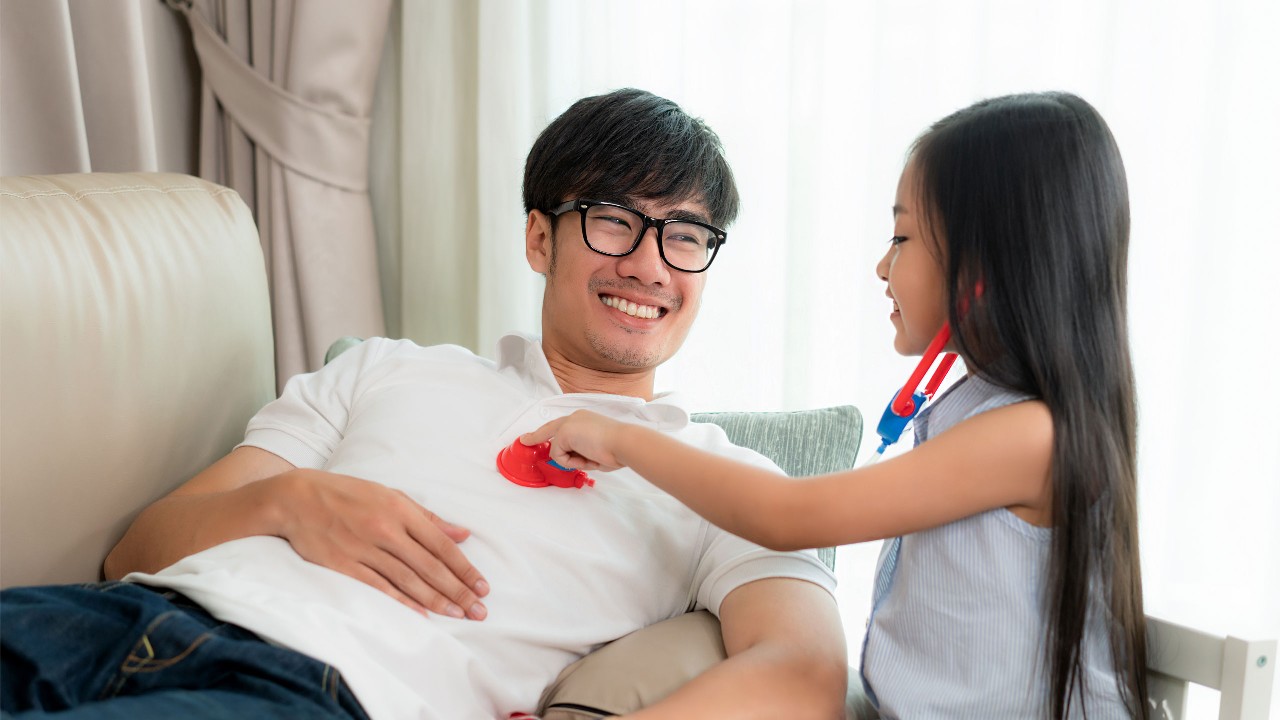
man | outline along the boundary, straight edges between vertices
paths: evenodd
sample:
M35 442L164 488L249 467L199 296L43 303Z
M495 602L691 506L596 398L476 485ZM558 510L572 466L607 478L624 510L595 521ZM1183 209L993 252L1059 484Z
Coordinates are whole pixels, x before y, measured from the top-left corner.
M628 470L596 475L596 488L525 488L500 476L494 460L518 435L581 407L660 428L688 442L758 462L762 458L729 444L718 427L692 423L671 396L653 395L654 370L680 347L696 315L708 270L737 211L737 191L714 132L667 100L626 89L576 103L542 133L529 155L525 173L526 255L532 268L546 276L542 341L513 334L501 340L496 364L449 345L423 349L407 341L369 340L318 372L297 377L250 422L244 444L142 513L104 564L107 578L128 580L93 586L16 589L3 595L3 710L79 708L89 715L192 717L493 718L532 709L543 689L566 665L607 641L692 608L705 607L720 615L728 659L636 718L832 718L841 712L846 653L826 571L812 554L770 552L714 528Z

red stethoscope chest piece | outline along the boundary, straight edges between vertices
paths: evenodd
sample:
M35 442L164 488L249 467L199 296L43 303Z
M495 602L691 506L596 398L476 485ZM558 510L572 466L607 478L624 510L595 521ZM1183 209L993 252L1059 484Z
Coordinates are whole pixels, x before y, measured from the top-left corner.
M550 459L550 441L528 447L517 438L511 445L502 449L497 457L497 467L500 473L511 482L525 487L536 488L547 487L578 488L594 486L594 481L584 471L562 467Z

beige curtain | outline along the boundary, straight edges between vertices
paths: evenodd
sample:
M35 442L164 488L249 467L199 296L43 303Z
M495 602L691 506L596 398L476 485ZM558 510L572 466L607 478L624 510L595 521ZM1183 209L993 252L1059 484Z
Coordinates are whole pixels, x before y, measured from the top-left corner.
M204 78L201 102L200 175L238 190L255 213L267 262L271 288L278 385L297 373L317 369L330 342L344 335L371 336L384 334L372 214L368 194L369 117L391 0L304 0L199 0L195 4L173 3L187 15Z
M0 175L14 175L101 171L166 171L195 173L199 74L189 34L180 19L158 0L0 0Z

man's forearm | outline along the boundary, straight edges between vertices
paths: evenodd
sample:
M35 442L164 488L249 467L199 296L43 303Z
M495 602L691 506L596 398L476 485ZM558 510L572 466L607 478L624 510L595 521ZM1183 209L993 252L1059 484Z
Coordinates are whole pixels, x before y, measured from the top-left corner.
M824 720L836 720L842 717L847 678L847 667L839 659L794 648L782 648L761 644L727 659L693 680L662 701L626 718L636 720L674 720L684 718L721 718L774 720L778 718Z
M118 579L131 572L156 572L183 558L222 543L249 536L277 534L279 520L276 503L270 499L275 484L281 482L280 475L231 490L202 494L181 494L165 497L145 509L134 521L124 536L108 555L104 564L104 574L107 579Z
M296 468L278 456L259 448L246 446L234 450L141 512L104 562L104 574L107 579L118 579L131 572L156 572L187 556L228 541L254 535L277 534L281 503L273 499L276 493L289 488L289 478L285 475Z
M187 556L229 541L252 536L275 536L285 539L301 558L352 577L389 595L414 610L482 621L488 613L480 599L489 591L486 582L457 545L469 535L467 530L448 523L397 490L375 482L314 469L300 469L268 451L248 446L239 448L142 512L106 559L103 574L114 580L134 571L156 572Z
M771 578L748 583L732 591L720 605L721 630L728 658L693 680L662 701L634 715L636 720L658 720L683 718L788 719L832 720L842 717L847 679L847 654L838 611L831 595L819 586L797 579Z

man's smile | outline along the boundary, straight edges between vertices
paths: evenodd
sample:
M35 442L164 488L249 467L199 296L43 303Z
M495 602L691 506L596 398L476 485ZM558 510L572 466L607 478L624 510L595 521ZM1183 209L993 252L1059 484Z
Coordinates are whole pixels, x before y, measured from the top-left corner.
M617 296L606 294L600 294L599 298L603 304L633 317L644 319L658 319L667 313L666 308L655 305L640 304Z

